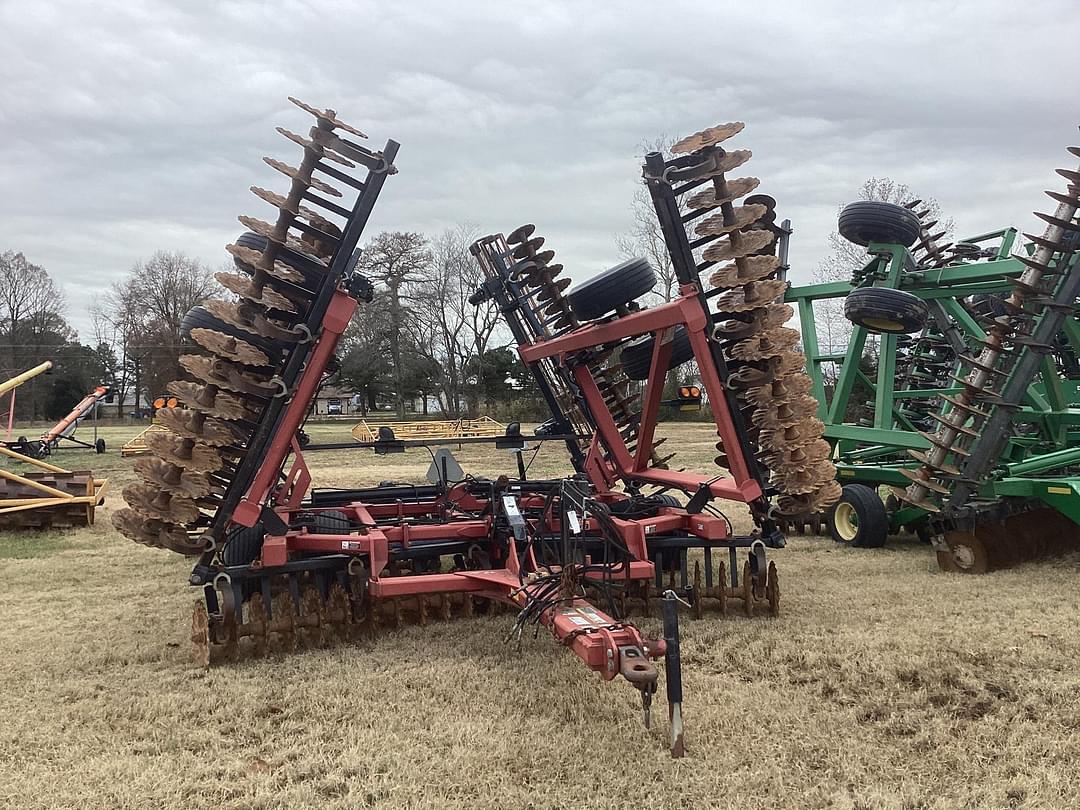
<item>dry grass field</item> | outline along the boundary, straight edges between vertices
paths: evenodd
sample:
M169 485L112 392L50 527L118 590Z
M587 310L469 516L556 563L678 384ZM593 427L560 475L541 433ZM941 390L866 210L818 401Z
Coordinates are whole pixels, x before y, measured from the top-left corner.
M873 553L839 548L826 538L795 538L775 556L784 586L781 618L683 620L688 758L669 759L662 686L652 731L643 729L637 693L624 682L602 683L549 638L527 639L520 651L503 645L509 614L410 628L358 646L321 650L201 671L189 664L188 623L194 592L185 585L189 563L174 555L137 546L113 532L108 519L131 467L115 449L134 429L105 430L112 450L104 456L64 450L58 462L108 475L115 487L95 527L70 533L0 534L0 808L631 808L1060 808L1080 806L1074 762L1080 757L1080 613L1076 599L1077 557L971 579L938 573L928 548L904 537ZM360 451L320 454L311 460L321 484L340 485L422 476L429 462L422 451L382 459ZM711 437L702 425L677 425L668 429L687 466L711 464ZM468 448L457 454L468 472L510 470L511 457L490 449ZM532 473L556 473L565 467L554 445L539 456ZM318 440L344 436L341 426L315 429ZM645 631L658 633L658 620L641 619Z

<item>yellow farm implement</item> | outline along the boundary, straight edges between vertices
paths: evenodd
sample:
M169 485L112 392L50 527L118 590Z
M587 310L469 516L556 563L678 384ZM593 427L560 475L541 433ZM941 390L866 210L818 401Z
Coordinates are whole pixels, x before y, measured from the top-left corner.
M352 429L351 434L358 442L372 442L378 440L380 428L389 428L397 439L405 440L414 439L440 439L453 440L461 438L500 436L505 434L507 426L485 415L476 419L465 419L441 421L427 421L405 422L394 421L382 422L370 422L363 420Z

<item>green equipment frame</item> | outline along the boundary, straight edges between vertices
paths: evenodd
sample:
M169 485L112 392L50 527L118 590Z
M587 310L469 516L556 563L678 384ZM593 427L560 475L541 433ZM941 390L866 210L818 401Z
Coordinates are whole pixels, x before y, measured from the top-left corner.
M1007 296L1026 265L1013 255L1019 231L1009 227L964 239L962 256L941 267L920 267L907 248L897 244L869 243L869 262L848 282L821 283L789 288L785 300L796 309L801 327L803 350L826 439L833 445L838 479L843 484L906 487L912 482L902 471L918 468L919 462L908 451L925 452L931 448L930 431L911 416L913 405L940 408L945 398L963 391L955 364L950 384L921 386L918 380L898 375L904 348L912 339L904 335L875 333L854 323L844 352L820 349L815 302L845 298L853 289L870 285L906 291L924 301L930 314L926 328L948 344L955 356L976 354L987 337L986 324L972 305L985 296ZM1080 525L1080 356L1080 321L1072 314L1065 318L1052 352L1045 354L1020 406L1011 413L1011 432L991 473L976 485L976 500L997 502L1011 498L1035 499ZM936 533L928 511L890 497L886 508L890 534L905 528L928 537ZM867 348L877 347L876 369L866 367ZM852 418L853 410L862 411L864 419ZM1074 252L1069 261L1073 267L1078 259Z

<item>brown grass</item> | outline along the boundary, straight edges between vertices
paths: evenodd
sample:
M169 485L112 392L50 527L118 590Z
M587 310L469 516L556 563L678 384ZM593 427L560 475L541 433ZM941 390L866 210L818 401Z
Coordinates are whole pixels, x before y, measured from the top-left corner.
M200 671L188 662L187 626L194 592L185 585L189 565L177 556L136 546L112 532L107 514L121 502L115 493L93 528L71 533L0 535L0 808L532 807L1055 808L1080 806L1073 765L1080 754L1080 683L1075 662L1080 645L1075 594L1077 557L971 579L938 573L927 548L901 537L879 552L842 549L823 538L796 538L776 556L784 587L782 618L683 620L688 759L673 762L666 754L664 701L659 699L653 731L643 729L635 691L624 683L602 683L548 638L527 639L520 651L502 645L511 617L484 617L402 630L371 643ZM359 451L315 457L319 483L345 485L422 476L428 462L420 453L379 459ZM703 466L712 454L708 432L699 425L668 428L687 462ZM57 460L130 481L129 460L66 450ZM465 449L459 455L467 471L510 470L511 458L496 450ZM534 463L534 473L556 473L564 462L553 446ZM132 430L109 429L111 447ZM657 620L640 620L646 632L658 632Z

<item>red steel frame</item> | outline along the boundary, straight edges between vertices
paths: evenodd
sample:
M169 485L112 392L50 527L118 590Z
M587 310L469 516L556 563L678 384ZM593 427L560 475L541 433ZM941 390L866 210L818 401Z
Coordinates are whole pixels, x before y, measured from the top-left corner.
M569 362L597 428L585 468L602 501L626 497L611 490L617 479L675 487L692 492L705 485L712 496L746 503L762 497L760 483L752 477L711 356L705 330L708 324L694 285L685 285L675 301L602 324L588 325L562 336L518 348L522 360L528 364L548 357L569 360L575 352L650 332L655 338L650 375L644 391L637 452L631 455L587 366ZM406 576L383 576L393 545L404 548L427 541L492 537L494 517L473 517L486 503L463 491L450 491L446 496L416 503L367 504L358 501L326 510L345 515L366 528L344 535L293 529L265 537L259 567L281 567L300 554L341 554L368 557L370 597L380 599L432 594L467 593L521 607L533 593L533 586L521 578L514 538L501 568ZM329 305L318 339L290 404L284 411L261 468L233 514L233 522L247 527L257 524L267 503L287 526L313 481L296 438L325 369L356 307L356 301L339 288ZM686 328L713 410L716 427L730 461L731 479L647 467L676 325ZM606 680L621 674L641 690L654 688L657 674L650 660L666 654L663 640L645 640L637 629L606 614L581 597L575 597L541 615L541 624ZM648 557L647 538L650 534L684 532L721 545L730 538L726 521L709 514L689 515L683 509L663 508L655 517L613 521L632 557L621 576L628 580L652 580L657 572ZM411 525L406 518L437 513L449 518L442 524ZM294 459L282 482L278 472L291 452ZM536 507L543 502L538 496L520 500L521 507ZM592 520L585 520L585 532L596 528ZM459 514L446 507L456 502Z
M606 466L610 475L634 482L676 487L691 492L705 485L714 497L747 503L759 499L763 494L759 482L753 477L724 394L724 387L713 362L706 329L709 321L697 297L698 289L693 283L680 287L680 296L671 302L621 317L607 323L586 325L565 335L519 347L519 356L527 364L551 357L566 361L582 350L649 333L655 337L649 378L645 386L636 453L631 455L589 369L582 364L572 366L574 377L595 419L600 442L607 451L607 464L595 460L588 466L594 485L601 486L594 473L597 467ZM649 468L648 463L672 346L671 341L678 324L686 329L712 409L717 432L729 461L731 479L721 479L700 474Z
M520 606L530 596L530 586L520 584L513 541L507 567L499 569L403 577L381 577L389 560L391 543L404 545L449 537L483 539L490 536L493 518L454 520L445 525L411 526L400 519L434 510L439 505L433 502L414 504L368 505L357 503L331 511L348 515L371 529L356 535L328 535L302 530L267 536L263 545L260 567L269 568L287 563L292 554L306 552L360 555L369 557L369 592L373 598L442 593L468 593ZM247 493L233 512L233 522L249 527L259 522L264 503L269 503L286 523L307 492L312 479L295 436L306 418L309 402L317 390L323 372L355 310L357 302L339 288L328 307L320 335L290 404L284 411L265 458ZM557 639L567 645L591 668L608 681L620 673L641 689L656 683L656 672L648 659L662 657L665 651L663 640L645 640L633 625L624 625L580 598L545 613L541 620ZM646 558L631 562L626 575L638 580L653 577L655 568ZM643 524L628 524L628 536L633 536L635 552L645 556ZM278 471L291 451L294 459L283 483L279 483ZM483 505L475 502L466 504L474 509Z

